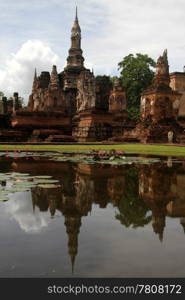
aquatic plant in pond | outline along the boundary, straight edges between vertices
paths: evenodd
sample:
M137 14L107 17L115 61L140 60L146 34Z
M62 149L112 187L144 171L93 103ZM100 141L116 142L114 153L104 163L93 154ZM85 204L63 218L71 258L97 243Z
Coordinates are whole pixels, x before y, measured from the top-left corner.
M94 150L88 153L88 155L75 155L71 156L67 155L62 155L54 157L49 158L54 161L63 162L81 163L90 164L94 164L96 163L114 165L123 165L127 164L140 163L144 164L160 162L160 158L156 158L136 157L131 157L125 156L123 151L119 151L112 149L114 150L106 151L96 151Z
M162 161L157 157L148 157L134 156L136 157L130 156L130 157L121 150L112 149L108 151L100 151L96 150L88 151L76 151L54 152L15 152L8 152L8 156L6 152L0 152L0 158L13 159L32 159L36 158L41 159L48 159L53 161L64 162L80 163L93 164L97 163L104 164L114 165L137 164L144 163L142 164L156 163ZM182 162L174 157L170 157L172 162Z
M5 152L0 152L0 157L11 158L23 158L40 157L47 157L47 158L52 156L53 157L60 155L60 153L56 152L30 152L32 151L27 152L23 151L24 152L18 151L7 151Z
M97 161L102 160L113 160L125 157L123 151L120 151L118 150L113 149L109 151L100 151L92 150L92 156L93 160Z
M61 188L61 186L58 180L50 179L53 177L51 176L42 175L38 176L30 176L29 174L25 173L11 172L13 173L0 173L0 201L7 201L10 194L12 194L18 192L26 192L30 190L30 189L38 186L38 187L46 189L51 188Z

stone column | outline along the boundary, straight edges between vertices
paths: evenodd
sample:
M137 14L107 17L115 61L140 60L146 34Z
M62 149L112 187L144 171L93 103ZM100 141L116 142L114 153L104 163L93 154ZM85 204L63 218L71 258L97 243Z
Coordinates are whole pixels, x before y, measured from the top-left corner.
M16 92L14 92L13 97L13 112L17 112L15 111L19 110L19 100L18 93Z
M7 97L2 97L2 102L3 104L2 109L2 113L5 114L8 112L8 106L7 101Z

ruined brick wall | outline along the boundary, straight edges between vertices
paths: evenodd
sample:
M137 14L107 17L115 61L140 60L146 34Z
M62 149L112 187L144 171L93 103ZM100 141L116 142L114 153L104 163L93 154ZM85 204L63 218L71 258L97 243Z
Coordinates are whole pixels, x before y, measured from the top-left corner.
M170 85L169 67L168 63L167 54L167 50L165 50L162 56L158 58L157 62L155 75L152 83L147 90L145 90L141 96L141 104L140 108L141 114L141 121L150 120L156 122L163 120L177 117L179 107L180 99L182 95L176 91L173 91Z
M108 113L98 113L95 109L94 111L90 110L86 110L86 111L79 114L79 118L78 122L74 128L73 129L73 136L79 141L100 141L105 140L112 136L112 125L111 127L112 119L112 115Z
M76 99L77 107L77 112L83 111L87 109L90 109L95 108L96 96L95 79L93 74L88 70L84 71L82 71L77 81L77 95Z
M172 89L173 90L181 93L182 95L178 104L179 104L178 116L181 117L185 117L185 72L175 72L170 74L170 86Z
M39 89L30 95L29 100L28 109L31 111L61 111L65 110L65 102L63 90L59 88L58 90L53 91L49 89L43 89L39 88Z
M36 77L36 73L33 84L32 93L29 98L28 106L28 110L31 111L65 111L66 107L65 99L63 89L63 84L60 77L57 73L56 66L53 66L52 72L51 73L51 77L49 72L42 72L40 76Z
M173 118L174 116L172 96L174 96L167 93L166 94L160 93L152 93L154 94L146 95L142 95L141 100L141 119L144 120L150 120L154 122L157 122L161 120L166 119Z

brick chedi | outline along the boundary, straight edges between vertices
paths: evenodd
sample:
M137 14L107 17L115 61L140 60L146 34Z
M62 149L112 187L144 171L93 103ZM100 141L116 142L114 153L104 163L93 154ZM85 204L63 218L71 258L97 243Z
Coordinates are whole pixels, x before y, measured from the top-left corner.
M167 56L167 50L165 50L162 56L158 58L156 67L156 71L152 85L146 90L144 92L141 97L141 119L144 120L150 119L151 121L156 122L161 120L168 119L175 117L175 109L172 107L176 99L180 98L181 95L172 91L171 87L169 85L170 83L169 68Z
M69 54L67 58L67 65L64 70L64 71L58 74L56 66L54 65L50 76L49 72L42 72L39 77L35 74L33 85L32 93L30 96L28 108L32 111L62 111L66 113L70 116L76 113L76 107L77 85L80 76L83 71L90 71L85 69L83 64L84 60L82 55L81 44L81 33L76 10L76 15L75 19L74 24L71 31L71 47L69 50Z
M43 71L39 77L35 69L35 71L31 94L28 103L28 108L23 111L18 111L10 118L13 129L26 130L28 134L27 141L35 142L39 141L52 142L65 142L74 141L72 136L73 124L74 124L73 119L76 113L90 107L95 107L96 94L95 93L95 78L92 72L84 67L84 59L82 55L81 42L81 32L76 9L76 17L71 32L71 45L67 59L67 64L62 72L58 73L56 65L52 67L51 75L49 72Z
M118 78L115 81L113 88L107 77L103 76L100 80L98 77L95 81L89 77L89 88L87 89L88 85L88 81L86 84L86 92L87 90L90 97L87 103L82 101L83 105L80 106L83 108L77 111L76 119L76 123L73 132L74 137L80 141L88 141L105 140L121 136L125 128L125 122L127 121L126 104L126 97L124 89L121 86L121 84ZM88 97L84 98L88 100Z
M147 90L145 90L141 96L141 104L140 108L141 114L141 123L138 128L141 130L140 135L140 140L146 142L168 142L168 133L172 132L173 137L173 141L175 141L179 132L181 131L180 127L176 122L178 110L177 104L181 97L180 93L171 89L170 85L169 64L168 66L167 50L165 50L162 56L159 57L157 61L155 76L151 85Z
M32 93L29 98L29 100L28 107L29 111L62 111L63 90L59 83L59 77L57 73L57 69L54 65L50 76L49 72L42 72L40 76L37 77L36 69L35 72L34 80L33 82Z
M57 72L57 67L54 65L50 76L50 72L42 72L38 78L36 73L35 73L32 91L32 94L30 95L28 107L30 111L51 111L63 112L71 118L77 111L80 111L92 106L95 106L95 80L94 76L90 70L84 68L84 59L82 55L81 44L81 31L78 20L77 11L75 19L74 24L71 31L71 46L69 50L69 54L67 58L67 65L64 70L60 73Z
M55 112L61 114L61 120L67 119L65 124L68 124L68 130L63 127L58 135L59 138L67 132L77 141L88 141L105 140L112 137L117 131L121 132L124 118L123 112L126 108L126 100L125 93L121 87L119 80L117 79L113 89L109 77L103 76L99 78L95 78L93 72L84 67L84 59L81 47L81 31L76 10L75 20L71 32L71 45L67 59L67 64L63 71L58 74L56 66L53 66L52 72L43 72L38 77L35 70L32 92L29 98L28 108L31 113L49 113L52 121ZM46 141L57 141L56 132L54 138L48 136ZM32 133L35 138L38 134L38 129ZM46 129L42 129L42 137L47 132ZM119 120L115 118L119 115Z

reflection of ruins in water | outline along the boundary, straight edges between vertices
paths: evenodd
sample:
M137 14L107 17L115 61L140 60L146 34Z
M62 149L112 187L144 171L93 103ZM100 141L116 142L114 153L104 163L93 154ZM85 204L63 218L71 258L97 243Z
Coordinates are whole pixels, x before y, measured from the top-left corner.
M51 217L54 217L57 210L61 212L65 219L64 223L66 227L66 231L68 236L68 251L71 261L73 270L75 260L78 250L78 235L80 230L82 217L86 216L91 212L93 203L98 205L102 208L106 208L107 204L110 203L117 207L121 196L124 191L124 170L121 170L114 178L114 175L111 168L101 169L91 165L79 164L75 166L68 165L69 170L66 172L67 163L63 171L63 165L61 164L59 181L61 179L61 188L51 189L45 189L37 187L32 188L33 211L36 205L42 211L50 211ZM55 173L56 179L58 174Z
M165 222L166 216L180 218L180 223L185 231L185 192L184 188L185 184L185 168L183 164L177 164L172 167L172 166L167 163L167 166L163 165L146 165L141 167L139 171L139 176L140 180L139 185L139 193L141 198L147 205L151 209L152 213L152 224L154 232L158 234L161 241L163 240L163 235L165 226Z
M120 167L101 166L93 165L79 164L61 163L45 161L33 161L28 162L21 160L13 163L11 166L15 171L29 173L36 176L42 169L42 175L51 175L58 179L61 183L61 188L51 189L45 189L38 187L32 188L32 192L33 212L36 206L43 212L50 211L51 217L54 217L57 211L61 212L65 219L64 223L68 237L68 251L73 268L78 249L78 237L80 230L82 217L86 216L91 212L93 204L96 204L105 209L110 202L116 209L116 219L127 228L131 226L134 228L145 226L152 221L152 226L155 233L157 234L162 242L165 225L166 216L180 218L180 223L185 231L185 168L183 163L176 164L172 166L164 163L160 164L140 165L128 165Z

